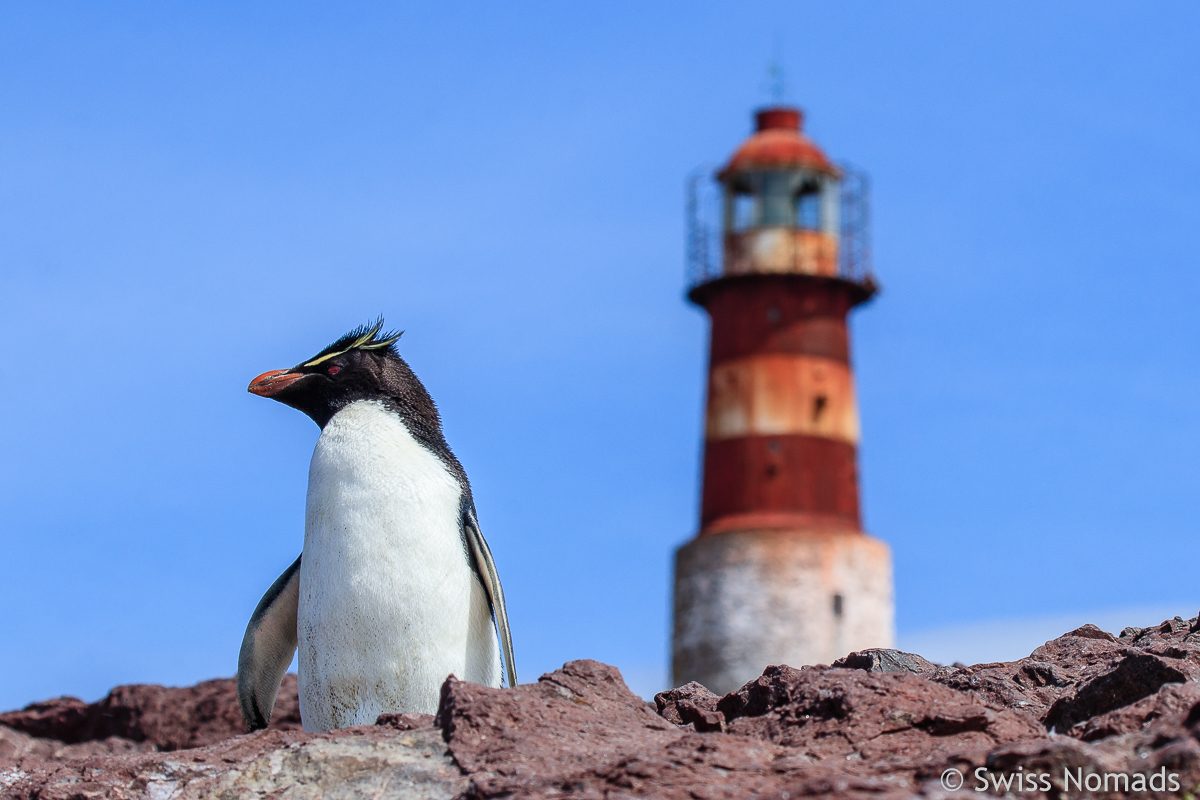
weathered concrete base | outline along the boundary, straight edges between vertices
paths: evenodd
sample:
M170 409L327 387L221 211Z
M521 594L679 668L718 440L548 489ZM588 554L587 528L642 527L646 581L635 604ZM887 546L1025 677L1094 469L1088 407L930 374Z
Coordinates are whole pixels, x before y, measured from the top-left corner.
M756 530L701 535L676 552L673 651L673 685L697 681L719 695L734 691L763 672L767 665L828 664L854 650L893 647L894 632L893 582L890 550L886 544L858 531Z

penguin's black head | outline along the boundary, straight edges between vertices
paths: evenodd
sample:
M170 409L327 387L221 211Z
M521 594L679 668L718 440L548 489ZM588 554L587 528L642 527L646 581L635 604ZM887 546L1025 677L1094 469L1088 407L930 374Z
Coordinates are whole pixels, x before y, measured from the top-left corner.
M436 425L436 411L429 396L412 371L394 349L400 333L379 334L384 322L381 317L374 325L361 327L345 335L310 359L291 369L270 371L256 377L247 388L251 393L276 400L304 412L322 427L341 409L358 400L380 400L406 411L414 411L424 416L432 414Z

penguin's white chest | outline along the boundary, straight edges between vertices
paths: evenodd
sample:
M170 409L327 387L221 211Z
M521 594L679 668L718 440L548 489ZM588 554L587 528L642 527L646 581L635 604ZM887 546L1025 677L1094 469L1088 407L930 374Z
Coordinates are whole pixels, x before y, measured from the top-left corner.
M375 401L358 401L341 410L325 426L315 448L310 468L298 613L300 706L305 729L324 730L374 722L380 713L436 712L442 682L452 673L465 680L499 686L500 676L498 648L485 592L470 567L460 532L462 488L440 459L416 441L398 416Z

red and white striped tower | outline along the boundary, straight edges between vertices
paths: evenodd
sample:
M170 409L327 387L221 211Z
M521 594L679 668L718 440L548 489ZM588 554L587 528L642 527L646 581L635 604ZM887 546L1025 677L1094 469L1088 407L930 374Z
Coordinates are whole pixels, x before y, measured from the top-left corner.
M699 276L688 297L707 311L712 323L700 531L676 553L673 650L674 686L693 680L723 694L758 676L766 665L827 663L853 650L893 645L893 601L889 547L861 530L856 462L859 427L847 326L848 311L872 297L876 287L869 274L839 261L842 174L802 132L800 110L777 106L756 113L757 129L717 175L723 195L723 262L718 269Z

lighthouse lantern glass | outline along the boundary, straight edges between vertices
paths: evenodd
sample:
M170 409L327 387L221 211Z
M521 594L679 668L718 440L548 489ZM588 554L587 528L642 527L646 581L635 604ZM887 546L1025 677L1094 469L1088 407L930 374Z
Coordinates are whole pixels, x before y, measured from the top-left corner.
M805 170L772 170L743 173L732 177L725 186L725 201L724 228L727 233L740 233L752 228L779 227L817 231L834 236L838 236L838 215L839 191L837 178Z
M810 187L806 187L795 197L795 227L810 230L818 230L820 226L820 207L819 194Z

